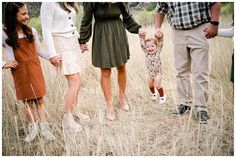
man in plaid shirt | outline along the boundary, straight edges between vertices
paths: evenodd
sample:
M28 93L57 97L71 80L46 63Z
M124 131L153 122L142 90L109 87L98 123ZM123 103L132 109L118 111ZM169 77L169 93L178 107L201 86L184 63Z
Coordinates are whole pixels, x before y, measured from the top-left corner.
M177 115L182 115L188 111L195 106L194 114L198 123L207 123L209 117L207 111L207 103L209 92L210 61L209 48L209 44L207 39L213 38L217 35L219 20L219 15L221 3L217 2L161 2L157 4L156 12L156 38L160 38L163 37L163 33L161 30L161 26L164 19L165 14L167 14L167 19L172 28L173 32L173 38L175 61L175 66L177 71L177 75L176 79L177 83L177 91L180 104L178 109L173 113ZM191 78L190 74L192 73L194 88L194 97L192 93Z

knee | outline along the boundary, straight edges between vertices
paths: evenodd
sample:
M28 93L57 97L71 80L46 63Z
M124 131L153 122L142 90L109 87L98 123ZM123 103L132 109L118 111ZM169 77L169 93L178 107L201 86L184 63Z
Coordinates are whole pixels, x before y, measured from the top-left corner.
M110 78L111 74L111 69L101 69L101 77L104 78Z
M149 88L150 87L154 87L154 80L149 78L148 81Z
M42 107L44 105L44 101L42 97L37 99L36 100L36 105Z
M189 71L185 69L177 69L177 77L182 78L186 78L190 77L190 71Z
M81 83L80 76L78 75L73 75L68 78L68 83L69 87L71 87L79 89L81 88Z
M162 80L161 75L157 75L155 78L155 85L156 89L160 89L161 87L161 78Z
M120 67L117 67L118 74L125 74L126 72L126 66L124 65Z

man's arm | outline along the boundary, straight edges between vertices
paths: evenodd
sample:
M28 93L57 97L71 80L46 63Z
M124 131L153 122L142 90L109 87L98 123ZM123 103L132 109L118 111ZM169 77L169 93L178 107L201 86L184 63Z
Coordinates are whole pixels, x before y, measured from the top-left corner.
M156 15L156 19L155 22L156 30L155 37L158 41L163 38L163 33L161 29L162 24L165 16L165 14L159 13L157 11Z
M165 16L166 15L158 12L157 11L155 18L155 25L156 29L161 29L162 24Z
M211 5L211 21L204 30L204 31L206 38L213 38L217 35L218 29L219 16L220 12L221 3L219 2L215 2L215 3Z
M221 4L220 2L218 2L214 3L211 7L211 21L219 21L219 16L220 12Z

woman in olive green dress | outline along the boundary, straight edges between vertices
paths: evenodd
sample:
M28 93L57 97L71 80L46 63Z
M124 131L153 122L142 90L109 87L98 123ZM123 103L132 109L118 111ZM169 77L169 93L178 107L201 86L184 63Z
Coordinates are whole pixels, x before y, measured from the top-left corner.
M118 99L121 109L128 111L130 110L125 97L126 81L127 76L126 71L126 65L127 61L130 57L130 55L127 37L125 28L132 33L138 33L141 26L136 23L129 12L126 3L119 2L115 3L109 2L105 3L99 2L87 2L83 3L84 9L84 13L81 24L80 29L80 37L79 41L82 52L88 50L87 44L92 34L92 22L93 16L95 20L93 32L92 51L92 65L101 69L101 86L105 97L107 108L107 118L110 120L115 120L115 115L114 108L112 104L111 93L111 68L116 67L118 72L119 97ZM123 15L121 20L120 15Z

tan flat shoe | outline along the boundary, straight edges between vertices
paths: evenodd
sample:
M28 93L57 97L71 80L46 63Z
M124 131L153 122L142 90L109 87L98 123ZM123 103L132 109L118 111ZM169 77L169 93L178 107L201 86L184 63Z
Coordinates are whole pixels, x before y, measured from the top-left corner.
M107 109L107 116L108 120L112 121L115 120L115 113L114 109L109 112Z
M126 101L122 104L123 103L119 102L120 106L121 109L125 111L129 111L129 107L127 102Z

